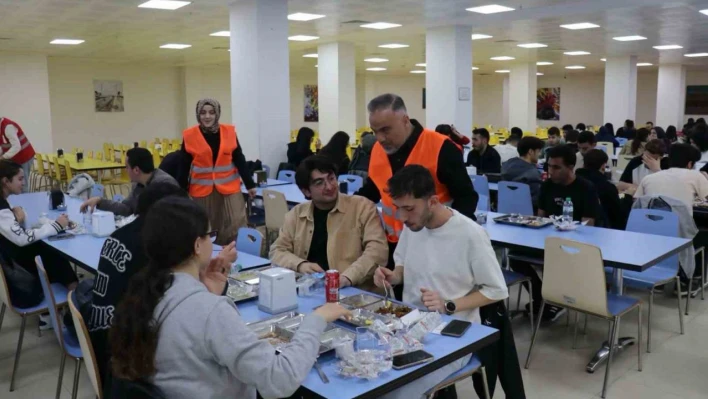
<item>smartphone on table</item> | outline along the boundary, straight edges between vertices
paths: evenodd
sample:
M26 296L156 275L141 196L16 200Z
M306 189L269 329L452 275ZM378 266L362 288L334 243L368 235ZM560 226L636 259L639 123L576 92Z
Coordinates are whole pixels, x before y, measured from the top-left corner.
M429 353L422 350L418 350L404 354L394 356L392 360L393 362L393 369L398 370L404 369L410 367L429 362L434 359L434 356Z
M461 337L471 325L471 323L467 321L455 320L451 320L443 329L440 333L442 335L456 337Z

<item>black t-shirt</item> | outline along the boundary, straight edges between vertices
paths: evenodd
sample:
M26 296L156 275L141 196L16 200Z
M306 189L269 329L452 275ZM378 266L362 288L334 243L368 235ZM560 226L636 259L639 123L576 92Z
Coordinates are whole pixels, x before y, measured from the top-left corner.
M620 181L625 183L638 185L641 182L633 182L633 173L634 169L635 169L643 164L642 155L633 158L629 161L622 174L620 178ZM660 166L661 170L669 169L669 158L663 157L660 161Z
M312 236L311 245L308 254L307 261L318 264L323 270L328 270L329 266L327 256L327 244L328 238L327 223L328 215L331 209L325 210L318 209L313 203L314 232Z
M498 152L492 147L488 146L484 152L485 153L480 153L478 150L474 149L468 154L466 166L474 166L477 170L477 174L492 173L501 173L501 158Z
M574 213L572 218L576 221L580 221L584 218L591 218L597 221L600 214L600 204L597 192L593 184L582 177L577 177L571 184L565 186L554 183L549 179L545 181L541 186L538 205L539 210L543 210L547 216L553 215L560 216L563 214L563 203L568 196L572 200Z

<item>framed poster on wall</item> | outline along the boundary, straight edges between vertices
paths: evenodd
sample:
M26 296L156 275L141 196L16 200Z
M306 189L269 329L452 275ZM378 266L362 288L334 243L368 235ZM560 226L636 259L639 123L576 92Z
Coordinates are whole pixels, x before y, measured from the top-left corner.
M687 86L686 94L685 115L704 115L708 114L708 86Z
M561 90L560 86L555 88L537 88L537 120L553 120L557 121L560 120L560 108Z
M304 122L319 122L318 95L318 85L304 85Z

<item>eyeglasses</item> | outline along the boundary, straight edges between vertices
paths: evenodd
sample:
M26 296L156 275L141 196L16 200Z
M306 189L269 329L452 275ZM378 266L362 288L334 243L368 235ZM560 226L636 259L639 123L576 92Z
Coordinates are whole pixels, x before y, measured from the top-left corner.
M213 230L208 232L203 236L205 237L209 237L211 242L214 243L216 239L218 234L218 230Z

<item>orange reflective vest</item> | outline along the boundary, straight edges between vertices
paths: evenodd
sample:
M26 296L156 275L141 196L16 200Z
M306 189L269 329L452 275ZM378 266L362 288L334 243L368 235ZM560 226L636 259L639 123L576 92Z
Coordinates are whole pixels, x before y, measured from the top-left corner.
M16 129L21 148L11 159L12 161L21 165L33 159L35 155L35 151L20 126L16 123L6 118L0 118L0 147L3 153L9 151L12 146L5 133L7 126L14 126Z
M376 142L372 150L369 168L369 177L379 189L382 208L382 217L387 238L389 242L397 242L403 229L403 223L397 218L398 214L392 199L386 191L388 181L393 175L391 166L386 153L380 144ZM437 170L439 154L443 144L449 138L433 131L424 129L406 161L405 165L418 164L427 168L432 175L436 188L436 192L441 203L448 203L452 200L446 186L440 183L437 177Z
M206 197L212 193L214 186L222 195L228 195L240 192L241 188L241 182L239 173L232 160L232 153L237 147L237 138L234 126L220 124L220 146L215 165L211 148L204 138L198 125L185 130L183 136L185 149L193 158L190 175L189 194L194 198Z

